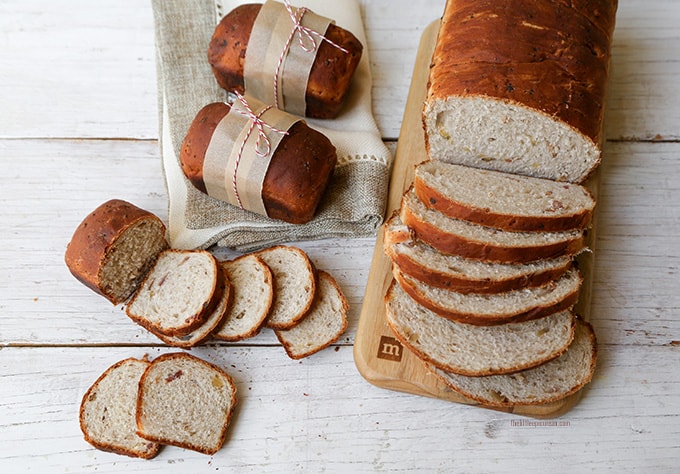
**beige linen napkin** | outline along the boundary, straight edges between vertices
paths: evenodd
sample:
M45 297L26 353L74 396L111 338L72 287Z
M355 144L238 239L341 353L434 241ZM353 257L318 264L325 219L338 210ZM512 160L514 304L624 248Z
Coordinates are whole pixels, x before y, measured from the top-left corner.
M371 77L366 38L357 0L328 1L324 0L291 1L294 6L305 6L319 14L334 19L337 25L354 32L365 48L341 116L333 120L305 119L309 125L325 134L338 149L338 162L331 185L314 220L304 225L293 225L245 211L210 197L196 190L183 175L179 162L179 153L182 141L195 115L205 104L228 99L226 92L218 86L207 61L207 48L215 27L221 17L243 2L239 0L152 0L155 21L162 163L169 196L169 236L172 246L178 248L205 248L215 244L243 251L251 250L278 243L334 237L373 236L382 222L389 178L390 154L382 141L372 113L371 94Z

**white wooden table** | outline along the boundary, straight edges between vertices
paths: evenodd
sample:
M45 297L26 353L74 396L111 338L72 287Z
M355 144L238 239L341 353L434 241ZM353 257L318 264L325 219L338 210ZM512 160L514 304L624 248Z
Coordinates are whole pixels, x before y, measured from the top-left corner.
M368 384L358 373L351 353L374 243L372 238L299 243L319 265L335 274L351 303L350 327L339 344L300 362L288 359L270 332L246 343L193 349L193 353L226 368L237 380L241 400L224 448L213 457L169 447L153 460L143 461L97 451L84 441L78 425L78 407L84 391L106 367L125 357L155 356L170 350L71 277L62 261L66 243L80 220L100 203L117 196L167 218L167 205L158 148L153 21L149 2L131 0L0 2L0 451L0 472L388 472L678 472L680 459L680 159L680 3L676 0L621 0L615 36L601 192L592 319L600 341L598 373L579 404L562 418L545 423L532 423L517 416L384 390ZM444 1L364 0L362 6L374 79L374 110L384 139L395 149L419 37L424 27L442 14Z

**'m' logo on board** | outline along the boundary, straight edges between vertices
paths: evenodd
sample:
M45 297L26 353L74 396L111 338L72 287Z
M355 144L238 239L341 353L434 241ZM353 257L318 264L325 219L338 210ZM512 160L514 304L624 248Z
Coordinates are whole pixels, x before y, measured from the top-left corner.
M403 347L400 342L396 339L392 337L385 336L381 336L377 356L378 358L393 361L400 362L402 357Z

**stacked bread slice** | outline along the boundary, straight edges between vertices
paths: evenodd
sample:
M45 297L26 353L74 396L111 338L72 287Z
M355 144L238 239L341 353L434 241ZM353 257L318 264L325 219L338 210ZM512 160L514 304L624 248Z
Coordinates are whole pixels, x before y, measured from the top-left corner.
M584 279L576 264L576 256L587 250L585 237L596 203L588 189L581 185L464 166L436 160L428 160L415 166L413 184L403 195L401 205L385 224L384 250L391 261L394 279L385 297L387 322L400 342L430 366L432 370L448 387L482 404L496 407L545 403L565 397L582 387L592 376L596 351L592 329L573 312Z
M256 336L264 326L273 329L290 358L297 359L311 355L338 340L347 327L348 303L338 284L329 273L318 271L308 255L299 248L281 245L268 248L228 261L221 261L208 251L170 249L165 237L165 227L156 216L123 200L111 200L101 205L86 217L74 233L65 255L66 264L76 278L115 304L126 303L126 314L134 321L148 330L168 345L188 349L211 340L233 342Z

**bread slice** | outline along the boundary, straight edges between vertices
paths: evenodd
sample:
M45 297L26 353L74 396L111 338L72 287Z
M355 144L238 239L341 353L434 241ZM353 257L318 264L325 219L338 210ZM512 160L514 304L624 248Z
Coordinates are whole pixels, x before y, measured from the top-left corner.
M582 281L582 276L576 268L572 268L559 279L539 287L520 289L501 293L483 294L465 294L430 286L395 270L394 276L405 292L420 304L441 316L458 322L477 325L493 325L538 319L573 307L577 302Z
M591 381L595 368L597 356L597 345L595 335L590 324L579 319L576 325L574 338L567 351L559 357L537 367L511 374L480 377L470 377L447 372L433 367L433 372L451 389L486 406L493 407L505 407L544 404L562 399L574 393Z
M458 255L468 258L507 263L524 263L541 259L552 258L567 255L572 256L582 251L585 247L584 233L580 230L575 230L560 232L510 232L474 224L458 219L453 219L424 205L417 197L412 187L403 197L400 216L404 224L412 230L418 239L445 253Z
M510 373L539 365L558 356L566 350L573 337L575 320L574 314L567 310L532 321L491 326L478 326L460 323L443 318L417 303L405 293L399 285L393 281L385 297L387 322L401 343L422 359L443 370L464 375L475 376Z
M221 326L213 334L213 338L231 342L238 341L254 336L258 334L271 307L274 295L272 272L262 259L253 254L249 254L221 264L227 273L232 284L233 300L224 318Z
M274 331L289 357L293 359L301 359L317 352L337 341L348 326L347 313L349 306L343 293L334 278L328 273L324 271L318 271L318 284L314 304L304 319L291 329Z
M219 294L213 297L219 297L219 302L205 320L202 325L185 335L181 336L169 336L162 333L154 333L157 337L170 346L188 349L199 345L208 340L217 328L221 325L225 318L233 296L232 286L229 279L226 275L226 271L220 265L219 270L222 275L219 278Z
M218 282L220 273L216 259L208 251L176 250L170 249L162 252L126 308L127 315L134 321L155 333L170 336L185 336L201 326L221 299Z
M573 258L566 256L520 264L508 264L489 262L461 257L456 255L444 254L415 238L409 228L402 223L399 215L395 212L385 224L384 241L384 250L395 266L403 273L433 286L444 288L463 293L495 293L543 285L560 277L570 268Z
M414 190L420 201L430 208L438 210L449 217L508 231L539 231L558 232L586 228L590 223L596 202L588 189L580 185L475 168L430 160L415 167Z
M159 253L169 246L165 236L166 228L160 219L151 213L123 200L114 199L106 202L99 206L84 219L75 231L67 247L65 254L65 262L71 273L84 284L113 303L118 304L125 302L133 293L155 261Z
M142 375L149 365L149 361L129 358L120 361L108 368L94 383L86 392L82 399L79 418L82 432L86 441L98 449L134 457L149 459L157 455L160 448L159 444L140 437L136 433L136 423L135 419L139 384Z
M299 248L288 246L279 245L255 252L255 255L262 259L271 270L274 278L274 300L268 316L265 322L266 326L273 329L288 329L296 325L307 313L312 305L316 289L316 271L309 257Z
M152 362L144 373L139 383L139 395L136 413L137 433L144 438L156 442L180 447L211 455L216 453L223 445L233 412L237 402L235 385L231 377L219 367L186 353L171 353L161 355Z
M476 0L451 0L446 3L431 64L423 116L428 155L432 158L473 166L564 181L583 182L600 163L603 115L617 2L610 0L593 0L586 2L527 2L523 0L508 0L501 2L480 2Z

